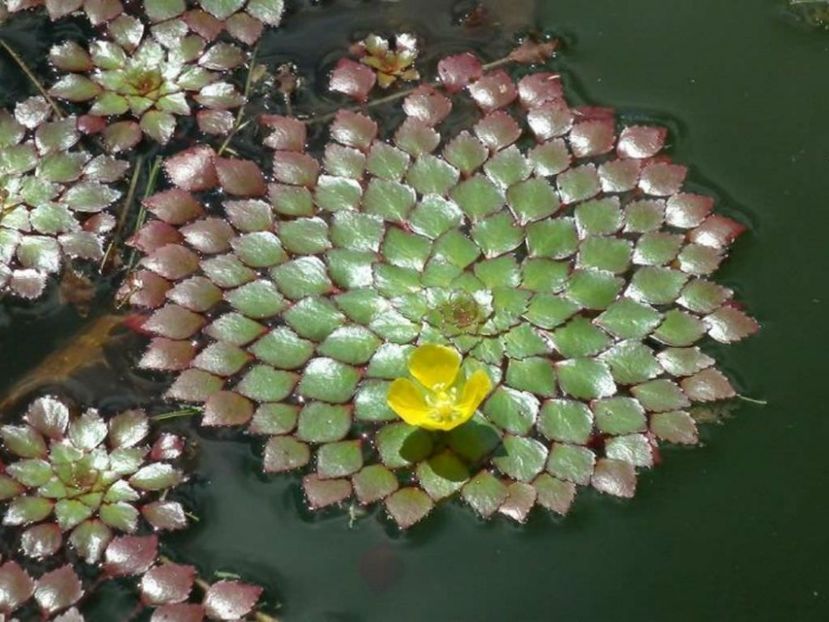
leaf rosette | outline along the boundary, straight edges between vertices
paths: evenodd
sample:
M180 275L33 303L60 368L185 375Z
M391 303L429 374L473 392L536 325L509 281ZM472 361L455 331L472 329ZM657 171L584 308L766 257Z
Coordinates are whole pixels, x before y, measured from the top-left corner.
M458 496L484 517L501 514L522 522L536 505L564 515L581 485L626 498L635 494L636 469L652 467L659 442L696 443L698 430L689 409L695 403L734 397L734 388L696 343L708 338L728 344L753 333L758 325L731 300L733 292L709 280L744 225L713 212L713 198L682 190L688 170L662 153L668 133L660 127L619 124L611 109L569 106L557 74L535 71L515 82L503 68L487 71L473 54L460 54L438 64L442 87L420 86L403 100L405 119L389 139L380 138L378 124L366 114L341 109L328 129L329 141L319 159L306 152L307 125L292 117L264 116L274 157L269 178L254 161L220 157L201 145L168 159L165 166L174 187L150 197L145 204L154 217L131 242L146 254L124 295L150 311L142 328L154 337L140 364L144 368L178 373L167 397L204 405L203 425L245 426L250 433L267 437L262 465L268 473L305 469L304 489L311 508L325 507L355 497L362 505L381 501L397 524L405 528L419 521L442 499ZM388 405L390 384L409 375L412 353L422 344L442 345L463 355L459 383L485 372L493 388L469 422L447 432L425 430L402 422ZM480 113L470 128L444 140L438 129L460 101L471 99ZM221 209L206 207L200 192L223 193Z
M103 256L103 239L116 224L108 209L122 194L113 184L121 181L129 164L105 155L93 156L83 147L83 122L74 116L58 119L44 98L34 97L17 104L13 113L0 109L0 291L26 298L37 298L43 291L48 277L60 272L66 259L98 260Z
M79 557L90 563L98 561L117 532L133 534L144 521L156 530L181 529L187 524L183 508L178 502L165 499L167 493L183 480L183 473L166 459L181 452L171 451L169 439L162 437L153 448L145 444L149 428L148 418L140 411L127 411L116 415L106 421L93 409L74 417L63 402L51 397L44 397L33 401L20 425L5 425L0 430L4 448L9 458L0 477L0 496L5 506L3 525L21 529L20 546L26 556L37 559L49 557L60 551L66 539Z

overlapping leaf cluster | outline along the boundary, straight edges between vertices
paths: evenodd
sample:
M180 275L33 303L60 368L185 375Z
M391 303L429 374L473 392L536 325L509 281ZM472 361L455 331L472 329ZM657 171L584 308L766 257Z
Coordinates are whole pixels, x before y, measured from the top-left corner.
M0 293L8 292L24 298L36 298L42 293L48 276L60 272L67 258L100 259L103 253L103 239L115 225L115 219L107 210L122 194L114 185L122 179L129 164L106 155L94 156L85 149L81 141L86 127L77 117L57 118L46 100L37 96L17 104L13 113L0 109Z
M485 71L476 57L466 53L440 62L441 89L423 85L404 100L405 121L388 140L378 136L378 123L364 114L341 110L329 129L330 140L319 160L305 152L306 128L302 120L267 116L268 146L276 151L268 179L253 161L217 157L209 147L197 146L165 162L173 187L149 198L145 205L155 217L132 242L147 255L126 292L134 304L152 309L143 329L155 336L140 366L179 373L167 397L204 405L203 425L246 427L251 434L268 436L262 464L269 473L308 468L303 487L315 509L355 497L364 504L380 501L402 528L422 519L438 500L458 495L485 518L499 512L522 522L535 504L565 514L581 484L625 498L634 494L637 468L652 466L658 442L696 443L698 433L688 409L694 403L733 397L735 390L696 343L706 338L730 344L758 328L731 299L732 292L709 279L744 226L713 211L713 199L681 190L688 170L661 153L667 133L659 127L619 125L611 109L569 107L557 74L532 72L516 83L505 70ZM445 343L465 354L464 373L484 368L497 386L471 422L447 434L426 432L398 421L385 402L390 380L407 375L407 356L418 343ZM460 99L474 101L481 115L469 130L445 139L438 129ZM220 209L208 208L201 192L223 193Z

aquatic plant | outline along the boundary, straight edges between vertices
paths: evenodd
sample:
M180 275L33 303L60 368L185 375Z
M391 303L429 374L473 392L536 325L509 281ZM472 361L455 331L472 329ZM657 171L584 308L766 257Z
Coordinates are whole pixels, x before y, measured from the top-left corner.
M123 193L112 185L122 180L129 166L127 162L102 154L94 156L87 150L82 139L88 128L82 118L58 115L43 97L33 97L17 104L13 113L0 109L0 292L31 299L36 298L43 292L48 277L60 272L67 258L95 260L103 256L103 239L115 225L115 220L108 210Z
M404 529L421 520L442 499L459 496L485 518L498 512L521 522L536 505L564 514L582 484L623 498L634 495L637 469L652 467L659 442L697 443L692 404L734 397L732 385L696 343L706 337L728 344L754 332L758 325L731 300L732 292L709 279L745 226L713 211L714 199L682 190L688 170L662 153L668 133L658 126L619 125L612 109L568 106L558 74L539 71L515 81L501 66L486 68L470 53L441 60L437 85L422 84L401 100L405 119L388 140L378 137L378 124L364 113L340 109L327 131L330 138L319 161L306 152L307 126L302 120L272 115L263 119L274 156L269 177L251 160L220 157L208 146L195 146L165 161L172 187L149 198L144 205L154 217L131 242L146 255L123 292L134 304L151 309L142 329L154 337L139 366L178 374L166 397L203 405L203 426L244 426L251 434L267 436L262 463L266 473L305 469L304 487L310 507L321 508L355 497L362 505L382 501L394 521ZM472 420L448 432L430 431L402 422L389 403L389 387L420 367L410 358L425 344L445 346L463 354L462 378L485 372L494 388ZM445 138L438 129L459 101L469 98L480 112L469 129ZM515 51L513 60L535 62L554 47L526 45ZM202 192L224 196L220 210L207 209ZM354 95L360 87L336 89Z

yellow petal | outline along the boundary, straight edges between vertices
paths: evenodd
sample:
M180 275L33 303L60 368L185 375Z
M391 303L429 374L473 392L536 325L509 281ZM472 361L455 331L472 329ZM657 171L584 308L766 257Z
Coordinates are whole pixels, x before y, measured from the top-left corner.
M445 346L430 344L417 347L409 360L408 367L410 372L422 385L433 391L447 388L452 384L457 376L461 363L461 355L455 350Z
M387 402L391 409L409 425L425 427L425 424L431 423L430 414L431 410L427 404L421 391L413 381L401 378L394 381L389 388Z
M492 388L492 384L488 374L484 371L479 369L472 374L467 380L463 388L462 394L457 404L457 408L462 417L464 422L470 419Z

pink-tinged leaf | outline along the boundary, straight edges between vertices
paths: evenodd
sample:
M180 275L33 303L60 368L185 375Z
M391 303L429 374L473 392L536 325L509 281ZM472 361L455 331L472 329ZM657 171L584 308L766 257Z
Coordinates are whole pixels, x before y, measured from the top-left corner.
M193 192L211 190L219 184L215 163L216 155L211 147L203 145L196 145L169 158L164 162L164 167L172 183L180 189Z
M576 491L576 485L571 482L567 482L554 477L546 473L543 473L534 480L532 484L536 491L537 495L537 503L541 506L560 515L567 515L575 497Z
M600 119L580 122L573 126L569 138L570 144L574 155L579 158L594 156L604 154L613 150L616 140L614 119Z
M204 416L202 420L202 425L207 426L224 427L242 425L246 423L252 418L254 409L252 402L246 398L236 393L228 391L221 391L212 395L207 401L204 408Z
M189 27L194 32L198 34L207 41L211 41L220 35L224 28L223 22L203 10L189 10L181 18Z
M62 537L60 528L56 524L48 523L43 523L31 527L24 531L21 537L21 548L26 555L33 558L42 558L50 556L57 552L60 548L62 544Z
M310 460L310 450L307 444L288 436L271 437L265 447L263 461L263 471L267 473L278 473L291 471L306 465Z
M714 207L714 198L702 195L685 193L680 193L672 196L668 199L666 209L666 223L674 227L686 229L695 227L702 223L712 211Z
M151 618L150 622L202 622L205 618L205 610L203 606L199 604L180 603L180 604L165 605L155 610Z
M303 488L310 508L314 510L332 505L341 503L350 497L352 493L352 486L349 480L341 479L320 479L318 475L314 474L309 474L303 478Z
M528 125L539 141L545 141L555 137L562 136L569 132L573 125L573 114L563 101L552 100L539 105L531 110L526 117Z
M615 121L616 117L616 113L615 109L610 107L590 106L579 106L573 110L578 121L595 121L599 120L610 121Z
M629 499L634 496L636 488L636 474L634 466L628 462L604 458L600 458L596 463L591 482L593 487L600 492Z
M653 414L650 419L650 429L660 440L664 440L672 443L694 445L698 442L698 434L696 424L694 420L687 412L681 411L672 411L674 412L658 413Z
M176 244L169 244L160 248L141 260L140 264L167 279L172 280L178 280L190 275L199 268L199 256L183 246Z
M163 530L167 531L184 529L187 525L187 518L184 509L180 503L172 501L157 501L146 505L141 508L141 512L145 519L157 530Z
M172 340L164 338L154 338L137 365L141 368L162 371L180 371L188 368L195 355L195 346L189 341Z
M508 113L504 111L498 110L487 115L475 125L474 129L475 133L480 140L485 145L492 151L498 151L512 144L520 138L522 131L520 127L513 117Z
M289 151L278 151L274 153L273 168L273 175L276 180L282 183L300 186L313 187L318 179L320 165L316 160L307 154Z
M223 158L215 158L215 166L221 187L228 194L243 197L255 197L264 195L268 190L262 173L256 163L246 160Z
M536 490L532 485L521 482L514 482L508 486L508 495L506 500L497 511L520 524L526 522L530 512L535 504L537 496Z
M8 285L14 293L22 298L31 300L37 298L43 293L46 283L46 274L37 270L27 269L22 270L15 270L10 277Z
M29 407L24 417L25 421L36 430L50 439L60 439L64 436L69 420L69 411L67 406L57 398L47 396L36 399Z
M22 567L16 561L8 561L0 567L0 612L10 614L23 604L30 599L34 592L35 587L35 583Z
M204 326L205 320L202 316L175 304L168 304L152 314L143 327L147 332L172 339L188 339Z
M100 93L102 89L100 85L83 75L69 73L56 82L48 92L51 96L71 102L75 103L84 102L94 98Z
M448 92L453 93L460 91L473 82L481 78L483 71L481 62L476 56L470 53L463 53L456 55L447 57L441 60L438 64L438 73L442 84Z
M430 85L421 85L403 101L403 110L409 117L413 117L430 126L434 126L442 122L450 113L452 109L452 101Z
M199 252L206 254L215 254L225 252L230 249L230 240L235 237L236 233L233 229L223 218L210 217L198 221L181 228L180 232L188 243Z
M107 155L99 155L88 162L84 168L84 174L87 180L103 183L110 183L115 182L121 179L130 167L130 163L124 160L120 160Z
M101 117L93 115L83 115L78 118L77 127L80 132L87 135L94 135L103 132L108 126L107 120ZM140 129L139 131L139 141L140 139ZM137 123L135 125L137 129Z
M341 93L359 102L365 102L376 83L377 77L374 70L363 64L343 57L337 64L331 74L329 85L331 91Z
M176 379L166 394L166 398L190 402L194 402L199 403L204 402L214 393L221 390L224 385L224 380L218 377L204 371L195 369L189 369L181 373Z
M129 275L118 292L119 299L127 298L132 305L152 309L158 308L166 302L166 293L172 286L167 280L152 272L145 270L140 270Z
M356 113L348 110L340 110L337 114L329 129L330 134L332 139L346 146L353 147L367 152L378 133L377 123L370 117L360 113Z
M149 432L149 421L145 412L139 408L122 412L116 415L109 420L109 443L112 448L128 447L132 447L138 444L144 440Z
M201 110L197 112L196 117L199 128L203 133L216 136L226 136L231 132L235 124L235 118L234 114L227 110Z
M221 301L223 295L221 290L206 277L196 276L176 284L174 288L168 292L168 299L186 308L196 312L206 312Z
M90 233L101 234L106 233L114 229L116 222L115 218L110 213L99 213L92 216L85 221L83 225L83 230Z
M155 110L150 110L141 117L139 125L144 134L145 134L161 145L165 145L172 138L177 124L175 116L170 112Z
M192 590L196 576L196 570L194 566L171 563L165 563L154 567L145 573L140 582L141 601L146 605L156 607L162 605L180 603L188 599Z
M247 616L255 607L263 591L261 587L236 581L224 580L215 583L208 588L205 594L203 603L208 617L214 620L236 620Z
M707 402L734 398L737 394L727 377L715 368L711 367L700 372L694 375L683 379L680 384L683 391L693 402Z
M185 441L181 436L169 433L162 433L153 445L150 454L150 459L155 461L170 460L178 459L184 453Z
M202 216L204 212L202 207L192 194L180 189L173 189L155 194L144 200L144 204L151 213L161 220L172 225L182 225Z
M176 228L165 222L158 220L153 220L145 225L134 234L127 242L128 245L138 249L145 254L149 254L169 244L176 244L182 241L182 237Z
M124 536L113 539L105 551L104 571L111 576L121 576L138 575L147 571L156 559L158 546L158 536Z
M654 157L663 149L667 135L667 128L652 126L630 126L624 128L618 140L617 151L620 157L641 159Z
M524 77L518 83L518 92L521 103L526 107L530 109L535 108L545 103L563 99L563 89L560 74L539 72Z
M722 343L731 343L742 340L758 331L760 326L758 322L736 307L726 305L709 315L703 318L709 334L714 339Z
M434 506L433 500L419 488L409 487L402 488L386 498L385 503L386 509L399 528L404 530L409 528L421 521L430 513Z
M415 158L433 152L439 144L441 138L439 133L433 128L414 118L407 118L399 127L394 137L394 141L396 146Z
M627 159L621 159L604 162L600 165L598 170L602 188L603 191L609 193L617 193L630 191L636 188L638 184L641 170L641 164L639 160Z
M240 48L235 45L221 42L212 46L203 53L198 60L198 64L206 69L218 71L228 71L238 66L243 62L244 56Z
M53 622L85 622L85 618L79 611L76 607L72 607L72 608L68 610L54 618Z
M277 151L291 151L304 152L307 138L307 128L305 123L295 118L281 115L262 115L259 122L265 127L269 129L270 133L264 142L265 145Z
M640 178L639 187L646 193L655 196L669 196L679 192L684 182L688 172L687 167L666 162L654 162L644 167Z
M142 134L139 124L133 121L120 121L107 126L103 131L103 138L105 146L109 152L116 153L125 152L130 150L140 142L142 138Z
M94 27L114 19L123 13L123 6L120 0L84 0L84 10L88 18Z
M223 204L226 216L232 226L240 231L247 232L252 232L270 230L273 222L273 207L264 201L258 200L241 200L239 201L228 201Z
M689 239L693 242L706 246L722 249L726 248L732 244L734 240L748 229L745 225L727 217L715 214L708 217L697 227L689 233Z
M71 565L66 565L42 575L37 582L34 593L34 597L44 614L50 616L75 604L83 596L83 588L80 580Z
M261 36L264 29L264 24L258 20L244 12L240 12L231 16L226 22L225 26L227 31L231 36L244 43L250 46L257 42Z
M517 98L518 92L509 74L502 70L496 70L479 79L468 87L469 92L480 108L486 112L507 106Z
M554 55L559 43L558 39L546 40L536 40L531 38L527 38L509 54L509 59L514 62L528 65L545 63L551 59Z

